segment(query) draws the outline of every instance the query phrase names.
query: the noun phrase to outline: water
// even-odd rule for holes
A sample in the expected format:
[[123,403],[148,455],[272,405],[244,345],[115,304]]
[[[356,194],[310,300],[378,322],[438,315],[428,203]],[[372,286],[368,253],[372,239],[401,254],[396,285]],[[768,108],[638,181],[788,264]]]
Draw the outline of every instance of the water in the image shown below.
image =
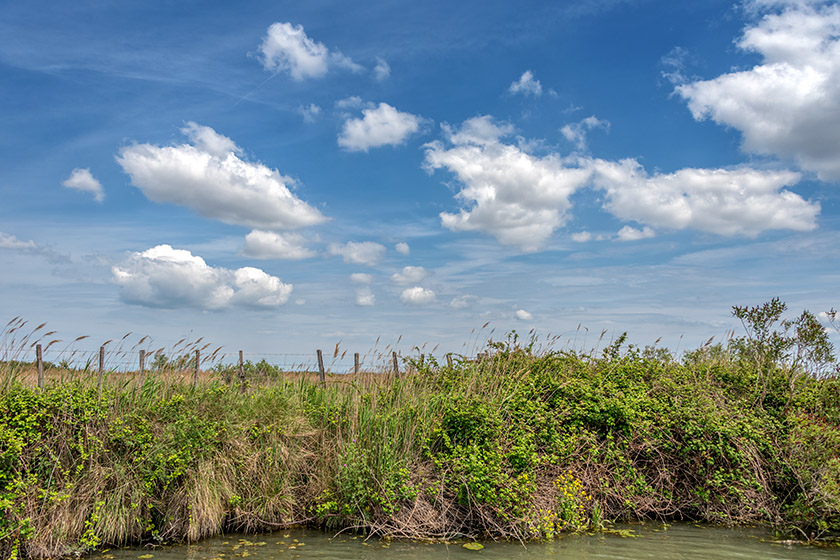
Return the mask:
[[602,559],[606,560],[643,559],[671,560],[706,559],[770,560],[775,559],[803,560],[840,559],[840,548],[819,548],[796,544],[781,544],[772,542],[772,537],[767,531],[759,529],[731,529],[690,525],[674,525],[647,524],[622,527],[631,530],[635,537],[623,537],[615,534],[571,535],[546,543],[519,544],[486,542],[482,551],[466,550],[461,544],[419,543],[375,540],[347,534],[333,535],[315,531],[299,530],[257,535],[229,535],[223,538],[208,539],[196,544],[167,547],[125,549],[104,551],[93,555],[92,560],[236,560],[243,558],[258,560],[310,559],[315,560],[434,560],[442,558],[454,560],[579,560]]

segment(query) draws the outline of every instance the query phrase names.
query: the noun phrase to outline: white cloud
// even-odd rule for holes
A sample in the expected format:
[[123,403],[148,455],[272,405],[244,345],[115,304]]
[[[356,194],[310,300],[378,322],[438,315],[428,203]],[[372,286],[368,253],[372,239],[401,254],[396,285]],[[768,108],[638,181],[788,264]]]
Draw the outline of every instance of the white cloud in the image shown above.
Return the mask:
[[840,181],[840,5],[833,3],[811,2],[772,2],[762,1],[749,4],[757,10],[785,6],[784,11],[764,15],[757,23],[746,27],[737,44],[742,50],[762,55],[763,62],[748,70],[730,72],[713,79],[679,85],[676,90],[687,102],[694,118],[698,120],[710,118],[717,123],[733,127],[743,134],[743,147],[746,151],[795,159],[803,169],[816,172],[823,181]]
[[356,289],[356,304],[360,306],[371,306],[375,305],[375,296],[369,287],[365,286]]
[[335,102],[335,108],[342,110],[361,109],[365,104],[361,98],[357,96],[352,96],[345,98],[341,99]]
[[75,168],[67,179],[61,183],[63,186],[77,190],[93,194],[94,200],[99,203],[103,202],[105,196],[103,187],[99,181],[92,175],[89,168]]
[[260,46],[261,61],[265,69],[274,72],[284,72],[289,74],[294,80],[301,81],[308,78],[321,78],[327,73],[330,67],[340,67],[349,69],[355,73],[364,69],[339,51],[330,52],[325,45],[308,37],[301,25],[296,26],[286,22],[278,22],[273,24],[268,28],[266,36]]
[[33,241],[21,241],[16,236],[2,232],[0,232],[0,248],[16,250],[38,250],[39,246]]
[[305,246],[306,240],[302,235],[290,232],[280,233],[258,230],[254,230],[245,237],[245,245],[242,251],[244,255],[259,259],[272,259],[297,260],[314,257],[316,253]]
[[434,291],[417,286],[405,289],[401,294],[400,298],[403,302],[416,305],[421,305],[431,303],[436,301],[436,295]]
[[520,309],[515,312],[515,317],[520,320],[527,321],[529,321],[533,319],[533,318],[532,314],[522,309]]
[[524,95],[532,95],[538,98],[542,93],[542,87],[539,81],[535,79],[531,70],[526,70],[521,76],[519,80],[510,84],[508,91],[512,94],[520,93]]
[[467,295],[455,296],[450,302],[449,306],[455,309],[463,309],[471,306],[475,304],[478,300],[477,296]]
[[303,105],[299,106],[298,111],[303,117],[305,123],[314,123],[320,115],[322,111],[321,107],[317,105],[313,104]]
[[490,234],[503,244],[519,246],[523,251],[534,251],[543,246],[555,230],[565,224],[571,205],[570,196],[589,181],[591,173],[590,169],[567,166],[567,162],[555,154],[539,157],[526,152],[519,146],[503,143],[501,139],[512,132],[512,126],[495,124],[490,116],[483,116],[467,120],[457,132],[444,125],[443,129],[453,147],[447,148],[439,141],[427,143],[424,165],[428,170],[444,168],[455,174],[463,187],[455,196],[464,205],[457,214],[445,212],[440,214],[443,226],[454,231],[480,231]]
[[420,282],[428,276],[428,272],[421,266],[405,266],[400,273],[394,273],[391,278],[394,283],[402,285],[413,284]]
[[562,127],[560,131],[566,139],[574,144],[580,150],[586,150],[586,137],[587,133],[595,128],[601,128],[607,131],[610,129],[610,121],[599,119],[592,115],[576,123],[568,124]]
[[572,241],[580,243],[591,241],[593,237],[591,233],[587,231],[582,231],[580,232],[572,233],[571,236]]
[[227,223],[268,230],[292,229],[321,223],[326,220],[319,211],[298,198],[290,188],[295,181],[262,164],[249,162],[241,157],[241,150],[228,138],[215,132],[212,128],[190,122],[181,131],[190,138],[190,144],[163,147],[146,144],[137,144],[122,148],[116,160],[130,176],[132,184],[138,187],[151,201],[171,203],[191,208],[203,216]]
[[370,274],[362,273],[352,273],[350,277],[351,282],[359,284],[371,284],[372,280],[372,276]]
[[341,256],[345,263],[372,265],[377,264],[384,255],[386,249],[383,245],[373,242],[354,242],[350,241],[343,245],[335,243],[330,244],[328,247],[329,254],[335,256]]
[[344,123],[342,130],[338,137],[338,145],[350,151],[367,151],[371,148],[387,145],[398,145],[404,143],[409,136],[418,132],[423,122],[422,118],[416,115],[400,111],[385,103],[380,103],[377,108],[367,108],[362,111],[363,117],[347,119]]
[[395,244],[395,250],[399,253],[406,256],[410,254],[410,246],[406,243],[402,242]]
[[820,211],[819,203],[806,201],[798,195],[782,188],[798,183],[800,175],[789,171],[763,171],[747,168],[729,169],[683,169],[674,173],[649,175],[635,159],[626,159],[618,162],[592,160],[595,185],[606,191],[605,208],[619,219],[637,222],[655,227],[679,230],[688,228],[728,236],[742,236],[753,237],[764,231],[778,229],[808,231],[816,228],[816,217]]
[[209,266],[201,257],[192,255],[189,251],[174,249],[168,245],[160,245],[140,253],[133,253],[125,263],[112,268],[113,279],[121,288],[121,297],[125,302],[152,307],[167,308],[190,307],[211,310],[234,307],[272,308],[286,303],[293,289],[292,284],[287,284],[257,268],[247,267],[234,270]]
[[627,225],[617,232],[617,240],[622,241],[633,241],[655,237],[655,232],[648,226],[643,227],[641,230]]
[[385,60],[381,58],[377,58],[377,63],[374,69],[374,75],[377,81],[383,81],[389,78],[391,70],[390,66]]

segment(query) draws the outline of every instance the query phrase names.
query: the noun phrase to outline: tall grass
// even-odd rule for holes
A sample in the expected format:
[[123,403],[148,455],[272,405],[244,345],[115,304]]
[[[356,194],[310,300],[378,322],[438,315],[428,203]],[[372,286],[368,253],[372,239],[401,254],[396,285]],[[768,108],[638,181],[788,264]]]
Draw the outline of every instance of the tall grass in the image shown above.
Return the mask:
[[560,532],[596,528],[610,520],[657,518],[732,523],[761,521],[817,538],[840,528],[840,384],[835,374],[791,376],[784,363],[760,366],[735,344],[708,344],[677,359],[665,349],[625,347],[623,336],[595,350],[555,349],[556,338],[487,342],[482,360],[455,359],[450,367],[443,356],[404,361],[400,379],[388,374],[334,375],[322,386],[316,376],[268,370],[243,387],[225,366],[206,368],[194,388],[189,354],[202,342],[182,343],[167,355],[186,358],[162,360],[141,379],[129,371],[109,376],[100,393],[95,367],[53,367],[43,391],[33,383],[31,362],[20,360],[36,340],[49,341],[42,325],[27,337],[18,318],[1,335],[19,354],[4,356],[0,396],[0,554],[35,558],[79,553],[107,544],[193,540],[227,531],[257,531],[300,524],[380,535],[445,539],[464,535],[527,539],[551,538]]

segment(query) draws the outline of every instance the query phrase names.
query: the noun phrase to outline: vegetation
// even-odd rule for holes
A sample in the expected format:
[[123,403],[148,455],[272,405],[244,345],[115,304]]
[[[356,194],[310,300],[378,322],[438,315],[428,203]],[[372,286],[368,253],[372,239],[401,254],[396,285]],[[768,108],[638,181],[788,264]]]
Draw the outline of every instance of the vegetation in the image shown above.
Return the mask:
[[783,322],[784,304],[775,300],[758,307],[733,309],[744,324],[747,336],[688,352],[678,359],[663,348],[627,346],[623,335],[599,352],[536,350],[534,338],[522,342],[514,332],[503,342],[491,342],[482,361],[411,362],[408,376],[335,376],[322,386],[315,377],[287,376],[265,363],[251,366],[264,372],[267,382],[244,389],[224,366],[193,388],[192,381],[151,374],[132,382],[106,384],[100,393],[95,376],[66,376],[40,390],[26,381],[21,364],[7,364],[0,392],[0,556],[36,558],[81,553],[106,544],[198,539],[224,531],[256,531],[298,524],[337,529],[351,528],[379,535],[446,539],[461,536],[549,540],[561,532],[601,528],[611,520],[648,518],[726,523],[762,522],[815,539],[840,531],[840,383],[829,338],[811,313]]

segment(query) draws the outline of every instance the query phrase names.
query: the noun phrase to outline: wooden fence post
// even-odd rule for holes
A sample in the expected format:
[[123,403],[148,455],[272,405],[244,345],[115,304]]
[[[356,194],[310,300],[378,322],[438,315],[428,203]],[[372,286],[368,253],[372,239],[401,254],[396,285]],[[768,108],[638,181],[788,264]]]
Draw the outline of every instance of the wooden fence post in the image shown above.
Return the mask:
[[245,374],[244,367],[243,352],[241,349],[239,352],[239,375],[242,392],[245,390]]
[[144,378],[145,360],[146,355],[145,354],[145,350],[139,350],[139,369],[140,383],[142,386]]
[[98,372],[99,376],[98,383],[98,395],[101,399],[104,377],[104,371],[105,351],[105,347],[104,345],[100,347],[99,353]]
[[446,356],[447,364],[449,368],[452,368],[453,364],[452,355],[451,353],[447,353]]
[[400,374],[398,364],[398,360],[396,351],[392,351],[393,365],[393,370],[396,378],[399,378]]
[[319,370],[320,382],[325,385],[325,370],[323,362],[323,357],[322,350],[318,348],[317,353],[317,358]]
[[358,375],[360,371],[360,357],[359,353],[355,353],[354,356],[354,372],[357,376]]
[[195,366],[194,371],[193,388],[197,387],[199,372],[200,354],[200,350],[196,348],[195,353]]
[[424,362],[425,354],[423,354],[421,353],[420,357],[419,364],[421,368],[424,366]]
[[37,380],[39,389],[43,388],[44,377],[43,372],[42,344],[36,344],[36,358],[37,372],[38,378]]

